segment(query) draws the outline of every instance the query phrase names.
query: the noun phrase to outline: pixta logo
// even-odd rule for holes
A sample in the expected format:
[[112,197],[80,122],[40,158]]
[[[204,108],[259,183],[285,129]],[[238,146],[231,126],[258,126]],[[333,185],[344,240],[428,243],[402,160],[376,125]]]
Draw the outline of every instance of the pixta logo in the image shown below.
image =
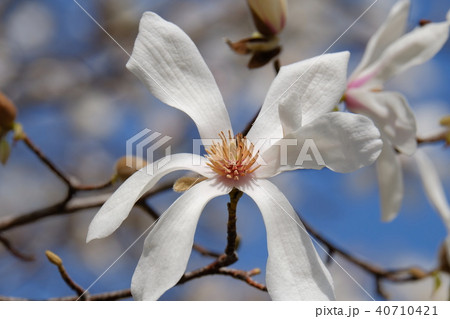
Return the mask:
[[165,148],[165,157],[158,161],[154,161],[154,153],[173,138],[171,137],[165,136],[158,132],[153,132],[149,129],[144,129],[126,141],[127,166],[132,167],[132,156],[146,159],[150,164],[143,169],[146,174],[153,175],[155,171],[165,165],[170,161],[171,149],[170,145]]

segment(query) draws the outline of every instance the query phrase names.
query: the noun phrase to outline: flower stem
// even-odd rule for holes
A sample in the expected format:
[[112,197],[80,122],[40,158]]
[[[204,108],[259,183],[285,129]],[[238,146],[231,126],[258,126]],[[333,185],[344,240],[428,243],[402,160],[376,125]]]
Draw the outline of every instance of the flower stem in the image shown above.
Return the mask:
[[227,245],[225,249],[225,255],[230,256],[235,255],[237,234],[236,229],[236,223],[237,219],[236,214],[237,203],[244,193],[234,187],[229,194],[231,202],[227,203],[228,213],[227,236]]

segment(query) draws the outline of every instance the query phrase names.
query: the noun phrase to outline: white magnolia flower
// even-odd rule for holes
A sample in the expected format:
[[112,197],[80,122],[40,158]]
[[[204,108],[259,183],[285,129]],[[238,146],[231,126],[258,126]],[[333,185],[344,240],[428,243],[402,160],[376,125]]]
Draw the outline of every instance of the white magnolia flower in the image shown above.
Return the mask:
[[380,189],[382,220],[389,221],[395,218],[400,208],[403,196],[403,186],[401,166],[396,151],[411,156],[415,151],[417,146],[416,139],[416,124],[414,115],[404,96],[397,92],[382,91],[384,83],[392,77],[412,67],[425,62],[433,57],[442,47],[448,38],[450,21],[450,10],[446,22],[436,23],[430,23],[405,34],[410,3],[409,0],[400,0],[392,9],[387,19],[372,37],[368,43],[366,50],[361,62],[350,77],[345,95],[345,101],[348,109],[352,112],[366,115],[372,119],[381,131],[384,145],[383,150],[376,164]]
[[[301,168],[319,169],[326,167],[338,172],[349,172],[374,162],[381,150],[379,132],[367,117],[348,113],[329,113],[338,102],[345,90],[348,52],[331,54],[283,67],[270,88],[259,117],[246,137],[234,137],[228,114],[215,80],[194,44],[182,30],[149,11],[143,16],[132,56],[127,66],[160,100],[188,114],[196,124],[205,145],[210,138],[221,137],[208,151],[208,157],[192,154],[176,154],[154,163],[155,171],[151,175],[142,170],[131,176],[109,199],[94,218],[89,228],[87,241],[107,236],[116,230],[128,215],[136,201],[168,173],[178,170],[191,170],[207,178],[183,193],[163,214],[145,240],[143,251],[132,280],[131,291],[136,300],[155,300],[177,283],[185,271],[191,251],[197,222],[204,207],[213,198],[227,194],[235,187],[253,198],[261,211],[267,231],[268,257],[266,272],[266,283],[271,297],[276,300],[333,300],[333,288],[330,276],[314,248],[309,236],[302,228],[302,223],[286,198],[277,187],[266,179],[283,171]],[[324,162],[305,161],[303,165],[296,165],[298,155],[305,139],[312,139]],[[282,143],[284,138],[295,139],[298,144],[287,147],[287,152],[280,160],[281,146],[263,142],[271,139]],[[259,167],[261,157],[266,162]]]

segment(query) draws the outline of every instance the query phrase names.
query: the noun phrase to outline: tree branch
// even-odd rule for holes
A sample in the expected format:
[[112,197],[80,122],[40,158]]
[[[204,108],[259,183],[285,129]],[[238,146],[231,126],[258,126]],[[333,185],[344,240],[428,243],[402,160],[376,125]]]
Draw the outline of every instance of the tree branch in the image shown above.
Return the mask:
[[46,250],[46,255],[50,262],[57,266],[59,272],[61,276],[64,281],[70,288],[76,292],[80,300],[89,300],[89,295],[87,291],[76,283],[75,282],[69,275],[65,268],[61,259],[61,258],[54,253],[50,251]]
[[[20,226],[32,223],[50,216],[71,214],[83,210],[92,208],[101,207],[112,194],[113,193],[107,193],[105,194],[97,195],[86,197],[69,199],[69,201],[64,200],[61,202],[45,208],[40,209],[17,216],[8,216],[0,219],[0,232],[5,231]],[[171,188],[172,182],[168,182],[157,187],[145,194],[142,198],[148,198],[156,194]]]
[[22,253],[14,247],[8,239],[2,236],[0,236],[0,243],[4,244],[3,245],[11,254],[20,259],[27,262],[36,260],[35,259],[34,256],[28,255]]
[[419,280],[430,276],[437,270],[425,271],[417,267],[413,267],[398,269],[387,270],[367,262],[363,261],[337,246],[332,243],[321,235],[307,223],[303,219],[302,221],[309,234],[313,236],[325,246],[331,254],[337,253],[343,257],[348,261],[359,267],[374,276],[376,281],[377,292],[384,298],[388,295],[382,291],[381,280],[388,280],[392,282],[406,282]]
[[448,144],[448,140],[447,140],[450,133],[447,131],[445,131],[436,135],[424,138],[417,137],[416,139],[418,144],[420,145],[423,144],[427,144],[441,142],[446,142],[447,146]]

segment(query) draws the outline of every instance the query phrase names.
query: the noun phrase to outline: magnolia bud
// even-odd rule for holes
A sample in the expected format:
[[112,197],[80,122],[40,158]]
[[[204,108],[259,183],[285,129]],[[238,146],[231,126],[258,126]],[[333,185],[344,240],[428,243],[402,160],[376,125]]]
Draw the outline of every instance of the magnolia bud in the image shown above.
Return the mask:
[[206,178],[201,176],[197,177],[187,176],[179,178],[173,185],[173,190],[176,192],[182,192],[186,191],[195,185],[202,181],[206,180]]
[[258,31],[262,34],[266,36],[272,36],[276,35],[280,33],[284,27],[286,22],[286,15],[287,5],[285,0],[247,0],[250,9],[252,14],[255,25]]
[[415,267],[411,267],[409,270],[409,272],[414,278],[418,279],[422,279],[427,277],[429,275],[426,272],[419,268]]
[[148,162],[141,158],[132,156],[124,156],[119,159],[116,163],[115,169],[117,177],[118,177],[123,180],[125,180],[137,171],[147,166]]
[[50,262],[59,267],[62,266],[62,261],[60,257],[54,253],[48,250],[46,250],[45,254]]
[[450,115],[444,117],[440,120],[440,124],[443,126],[450,126]]
[[15,107],[13,103],[3,94],[0,91],[0,132],[3,131],[8,131],[13,128],[13,124],[15,120],[17,112]]

